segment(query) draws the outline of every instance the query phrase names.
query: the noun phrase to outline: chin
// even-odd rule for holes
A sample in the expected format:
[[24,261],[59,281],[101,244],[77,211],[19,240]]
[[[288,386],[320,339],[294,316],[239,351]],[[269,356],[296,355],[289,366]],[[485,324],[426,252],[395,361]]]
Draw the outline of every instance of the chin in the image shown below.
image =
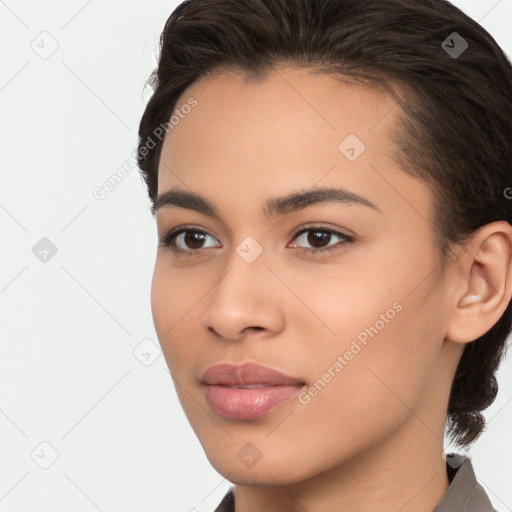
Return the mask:
[[282,471],[273,467],[272,465],[265,465],[260,461],[257,465],[251,468],[233,467],[233,465],[227,464],[212,465],[215,470],[233,484],[248,486],[264,486],[289,485],[301,482],[306,478],[290,475],[290,470]]
[[298,483],[317,474],[318,468],[305,466],[303,459],[299,464],[285,452],[280,455],[275,452],[261,454],[261,458],[257,459],[256,451],[251,461],[252,446],[248,443],[241,446],[226,446],[219,452],[219,444],[212,450],[205,449],[205,454],[211,465],[218,473],[234,484],[253,486],[263,486],[288,485]]

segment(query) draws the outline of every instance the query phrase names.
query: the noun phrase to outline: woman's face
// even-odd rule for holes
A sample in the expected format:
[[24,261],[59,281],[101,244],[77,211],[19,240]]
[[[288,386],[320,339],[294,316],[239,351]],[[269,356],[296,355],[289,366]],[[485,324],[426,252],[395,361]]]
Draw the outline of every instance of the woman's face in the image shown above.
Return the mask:
[[[158,195],[172,190],[200,196],[212,205],[217,216],[168,197],[156,213],[159,240],[174,228],[188,229],[158,249],[152,285],[152,308],[155,327],[181,404],[213,467],[235,484],[296,483],[370,453],[393,453],[399,442],[442,447],[443,415],[460,347],[444,341],[449,295],[449,274],[440,274],[432,230],[432,200],[426,185],[401,171],[392,159],[392,147],[388,137],[399,109],[388,95],[359,86],[341,83],[325,75],[314,76],[290,67],[258,83],[246,83],[242,77],[228,72],[196,83],[184,92],[176,106],[180,119],[165,137],[159,166]],[[296,379],[297,386],[235,390],[233,386],[209,387],[203,382],[203,373],[220,362],[239,366],[248,362],[266,366]],[[311,194],[327,188],[341,189],[360,198],[332,200],[266,203],[291,194]],[[271,399],[288,397],[275,403]]]

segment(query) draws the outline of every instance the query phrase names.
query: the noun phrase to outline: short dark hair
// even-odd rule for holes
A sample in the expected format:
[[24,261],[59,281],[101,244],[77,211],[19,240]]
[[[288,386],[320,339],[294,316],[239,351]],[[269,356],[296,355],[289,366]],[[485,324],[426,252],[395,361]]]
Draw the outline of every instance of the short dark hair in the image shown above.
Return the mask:
[[[390,136],[394,143],[394,158],[403,171],[428,183],[433,194],[435,212],[433,226],[441,263],[445,264],[450,247],[467,244],[478,228],[493,221],[504,220],[512,224],[512,201],[506,197],[512,180],[512,64],[491,35],[481,26],[446,0],[189,0],[181,3],[170,15],[161,34],[158,66],[147,80],[154,92],[144,111],[139,127],[138,164],[153,205],[157,195],[159,162],[163,138],[152,139],[156,128],[168,122],[182,93],[199,78],[232,70],[252,80],[263,79],[267,73],[284,65],[306,68],[372,86],[386,88],[401,106],[397,130]],[[461,446],[472,444],[484,429],[485,420],[481,412],[493,402],[497,394],[496,374],[512,324],[512,305],[510,301],[499,321],[485,334],[465,347],[452,384],[447,414],[450,437]],[[461,55],[455,55],[447,50],[455,47],[455,42],[469,45]],[[155,142],[149,152],[148,140]]]

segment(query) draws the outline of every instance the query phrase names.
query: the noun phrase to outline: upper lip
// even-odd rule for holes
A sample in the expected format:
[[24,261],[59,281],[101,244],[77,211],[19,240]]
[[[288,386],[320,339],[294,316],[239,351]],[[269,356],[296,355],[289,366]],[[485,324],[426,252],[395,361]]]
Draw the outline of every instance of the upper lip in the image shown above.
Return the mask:
[[204,384],[215,385],[223,385],[227,386],[234,385],[246,385],[259,384],[271,386],[280,385],[302,385],[305,383],[299,379],[291,377],[271,368],[253,363],[247,363],[240,365],[235,365],[227,363],[212,366],[206,370],[201,379]]

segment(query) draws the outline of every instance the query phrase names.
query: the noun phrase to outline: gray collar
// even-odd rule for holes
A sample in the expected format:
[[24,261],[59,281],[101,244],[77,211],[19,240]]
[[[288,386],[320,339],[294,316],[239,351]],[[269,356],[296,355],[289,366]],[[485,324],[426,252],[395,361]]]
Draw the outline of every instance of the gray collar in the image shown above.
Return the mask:
[[460,454],[450,454],[446,456],[448,470],[449,466],[457,470],[447,490],[434,512],[495,512],[495,511],[484,489],[478,482],[475,475],[470,458]]

